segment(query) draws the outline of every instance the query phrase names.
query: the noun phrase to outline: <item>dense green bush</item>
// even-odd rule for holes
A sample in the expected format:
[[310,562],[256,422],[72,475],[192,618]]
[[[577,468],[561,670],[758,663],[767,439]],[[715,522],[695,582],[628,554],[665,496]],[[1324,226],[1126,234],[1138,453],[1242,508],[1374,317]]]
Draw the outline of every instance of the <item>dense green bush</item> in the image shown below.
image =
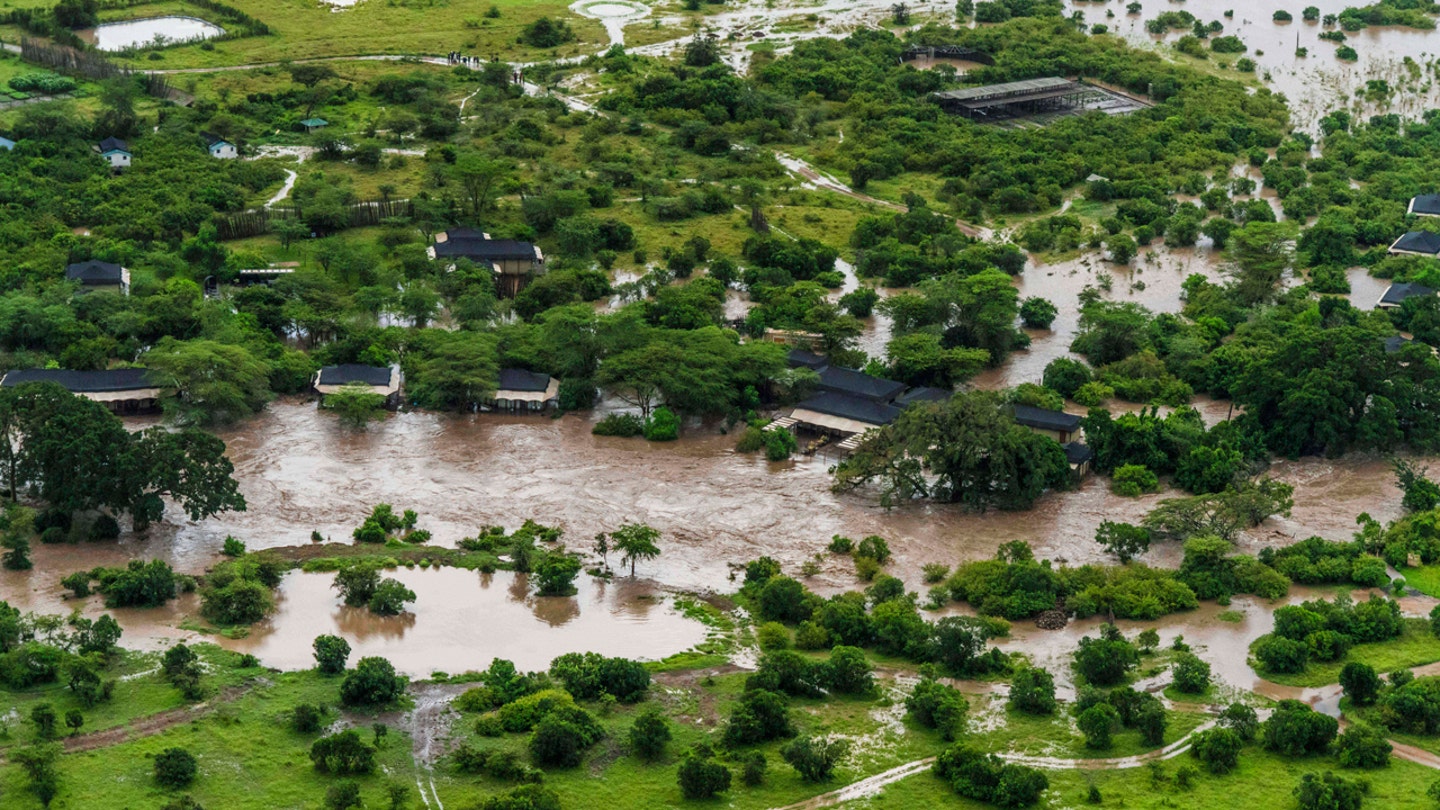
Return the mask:
[[1307,705],[1296,700],[1281,700],[1270,717],[1261,725],[1260,734],[1262,742],[1267,749],[1291,757],[1324,753],[1335,739],[1338,731],[1338,720],[1316,712]]
[[985,753],[969,744],[956,744],[942,752],[936,759],[933,769],[936,775],[949,784],[961,796],[1006,807],[1016,808],[1033,806],[1049,786],[1048,778],[1039,770],[1021,765],[1004,763],[997,755]]

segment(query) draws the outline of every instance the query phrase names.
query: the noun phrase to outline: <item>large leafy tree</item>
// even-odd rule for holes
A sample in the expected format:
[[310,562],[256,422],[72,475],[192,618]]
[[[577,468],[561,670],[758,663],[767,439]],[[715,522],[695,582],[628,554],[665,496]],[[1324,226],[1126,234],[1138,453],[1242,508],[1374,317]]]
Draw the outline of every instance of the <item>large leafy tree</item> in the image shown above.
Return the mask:
[[442,409],[469,408],[486,399],[494,392],[498,377],[496,342],[493,335],[468,332],[450,333],[431,329],[417,343],[415,350],[407,356],[405,364],[409,396],[423,407]]
[[652,409],[662,402],[674,410],[691,413],[722,413],[738,401],[746,387],[761,388],[780,376],[785,369],[784,348],[777,345],[764,343],[739,343],[734,334],[714,327],[696,330],[653,330],[645,334],[648,342],[607,357],[600,366],[596,381],[624,401],[638,407],[647,418]]
[[1293,242],[1297,233],[1293,222],[1269,222],[1251,221],[1232,233],[1227,252],[1233,282],[1232,291],[1242,305],[1249,306],[1265,302],[1273,298],[1285,271],[1294,260]]
[[1071,481],[1064,451],[1056,441],[1032,432],[1016,424],[1000,396],[992,392],[966,392],[951,398],[948,402],[908,408],[894,423],[870,434],[854,454],[836,467],[834,487],[843,490],[874,484],[881,488],[881,501],[887,506],[916,497],[959,503],[980,511],[989,508],[1028,509],[1046,489],[1064,487]]
[[38,488],[40,497],[55,508],[68,512],[125,504],[123,487],[127,486],[125,460],[131,437],[117,418],[98,403],[73,395],[53,383],[38,383],[0,390],[0,411],[9,411],[8,426],[10,435],[8,454],[10,480],[20,486],[28,483]]
[[210,424],[231,422],[249,416],[262,408],[269,398],[269,365],[242,346],[201,339],[182,341],[166,338],[144,356],[144,362],[152,371],[152,377],[157,384],[174,389],[177,395],[163,399],[163,406],[169,414],[186,424]]
[[223,511],[245,511],[246,503],[233,476],[234,466],[225,455],[225,443],[213,434],[191,428],[173,432],[156,426],[133,435],[126,460],[126,503],[137,531],[143,530],[150,522],[162,517],[166,497],[178,502],[192,520],[200,520]]
[[137,531],[162,516],[166,497],[177,502],[194,521],[228,510],[244,510],[246,505],[233,476],[233,464],[224,456],[225,445],[218,437],[191,427],[172,432],[158,427],[131,434],[117,417],[96,402],[73,395],[53,383],[37,383],[0,389],[0,469],[11,494],[32,485],[51,507],[67,512],[105,508],[131,511]]
[[1252,359],[1233,384],[1233,398],[1262,429],[1268,445],[1274,452],[1289,456],[1313,453],[1337,455],[1352,449],[1386,450],[1403,443],[1424,451],[1440,447],[1440,430],[1432,415],[1440,401],[1440,363],[1424,346],[1410,347],[1395,354],[1385,353],[1379,333],[1359,326],[1342,325],[1329,328],[1294,326],[1285,330],[1272,349]]

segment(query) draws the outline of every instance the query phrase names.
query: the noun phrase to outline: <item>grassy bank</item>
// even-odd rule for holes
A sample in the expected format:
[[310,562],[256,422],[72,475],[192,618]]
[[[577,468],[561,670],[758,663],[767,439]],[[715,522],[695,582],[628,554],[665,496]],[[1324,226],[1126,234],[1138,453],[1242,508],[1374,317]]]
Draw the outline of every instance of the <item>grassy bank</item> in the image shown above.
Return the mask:
[[1368,664],[1381,674],[1397,669],[1413,667],[1440,661],[1440,641],[1430,632],[1428,621],[1421,619],[1405,619],[1402,636],[1389,641],[1354,646],[1342,660],[1331,662],[1311,662],[1303,672],[1292,674],[1261,672],[1264,678],[1278,684],[1301,687],[1314,687],[1338,683],[1339,675],[1345,664],[1353,661]]

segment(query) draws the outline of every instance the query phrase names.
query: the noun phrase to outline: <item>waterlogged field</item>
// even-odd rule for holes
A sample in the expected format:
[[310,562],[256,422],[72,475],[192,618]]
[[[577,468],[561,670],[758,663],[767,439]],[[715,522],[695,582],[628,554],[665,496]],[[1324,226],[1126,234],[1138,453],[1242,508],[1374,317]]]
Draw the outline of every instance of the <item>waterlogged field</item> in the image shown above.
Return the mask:
[[[441,56],[455,50],[484,59],[498,58],[509,61],[531,61],[594,51],[608,40],[600,22],[571,13],[566,3],[513,0],[364,0],[340,8],[317,0],[238,0],[230,4],[264,23],[273,31],[272,35],[211,43],[213,49],[194,44],[164,50],[159,62],[142,57],[135,62],[137,67],[166,69],[227,66],[344,56],[383,54]],[[544,16],[567,21],[577,39],[554,50],[537,50],[516,41],[525,26]],[[123,17],[154,16],[174,10],[170,3],[126,8]],[[485,16],[492,7],[500,9],[500,17]]]

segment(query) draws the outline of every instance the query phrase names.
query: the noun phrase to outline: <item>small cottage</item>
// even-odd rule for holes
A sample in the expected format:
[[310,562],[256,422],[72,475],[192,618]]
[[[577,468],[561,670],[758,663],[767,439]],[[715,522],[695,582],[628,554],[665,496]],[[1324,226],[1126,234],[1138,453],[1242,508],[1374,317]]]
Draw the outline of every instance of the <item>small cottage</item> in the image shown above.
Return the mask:
[[1418,216],[1440,216],[1440,194],[1422,194],[1412,198],[1407,209],[1407,213]]
[[1432,296],[1436,294],[1435,290],[1427,286],[1411,282],[1395,282],[1388,287],[1377,302],[1376,307],[1382,309],[1390,309],[1399,308],[1405,300],[1413,297]]
[[1073,477],[1077,480],[1082,479],[1089,473],[1094,454],[1088,446],[1079,442],[1069,442],[1063,446]]
[[479,266],[489,266],[495,274],[497,291],[501,296],[513,296],[526,286],[533,277],[543,274],[545,257],[539,246],[525,241],[502,239],[492,239],[487,232],[467,228],[456,228],[437,234],[435,244],[426,250],[431,259],[453,262],[463,258]]
[[329,122],[324,119],[318,118],[308,118],[301,121],[300,123],[307,133],[312,133],[327,126]]
[[99,403],[115,413],[136,413],[155,410],[163,393],[163,388],[151,381],[149,369],[130,368],[95,371],[77,371],[58,369],[29,369],[8,371],[0,381],[0,386],[13,387],[29,383],[47,382],[57,384],[74,394]]
[[343,364],[323,367],[317,372],[312,388],[321,398],[337,392],[346,386],[359,385],[367,387],[371,392],[385,397],[385,408],[398,407],[401,382],[399,366],[381,367],[359,364]]
[[221,159],[234,159],[238,157],[237,147],[232,143],[212,133],[201,133],[207,144],[207,150],[212,158]]
[[95,260],[69,264],[65,272],[67,280],[80,283],[81,292],[110,291],[125,295],[130,294],[131,278],[129,270],[117,264]]
[[1388,249],[1388,253],[1392,255],[1417,255],[1435,257],[1440,254],[1440,234],[1433,233],[1426,231],[1411,231],[1398,238]]
[[559,381],[549,375],[521,369],[502,369],[499,373],[497,389],[492,399],[485,403],[490,407],[500,410],[519,411],[541,411],[558,403]]
[[131,165],[132,156],[125,141],[109,136],[94,147],[95,151],[105,160],[109,163],[112,169],[116,170],[127,168]]
[[0,137],[0,149],[3,149],[7,151],[13,151],[17,142],[11,139],[1,136]]

